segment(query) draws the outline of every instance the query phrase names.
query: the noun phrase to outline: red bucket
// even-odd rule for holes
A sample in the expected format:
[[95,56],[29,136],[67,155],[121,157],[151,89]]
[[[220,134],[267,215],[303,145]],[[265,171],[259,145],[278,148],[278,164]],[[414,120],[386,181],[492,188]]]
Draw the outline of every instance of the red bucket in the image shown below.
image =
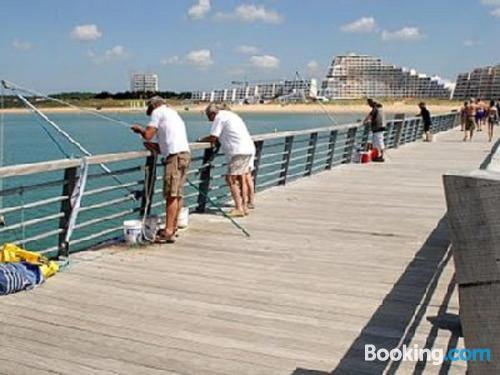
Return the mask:
[[367,151],[369,152],[361,152],[360,155],[360,163],[367,163],[371,162],[372,158],[371,152]]

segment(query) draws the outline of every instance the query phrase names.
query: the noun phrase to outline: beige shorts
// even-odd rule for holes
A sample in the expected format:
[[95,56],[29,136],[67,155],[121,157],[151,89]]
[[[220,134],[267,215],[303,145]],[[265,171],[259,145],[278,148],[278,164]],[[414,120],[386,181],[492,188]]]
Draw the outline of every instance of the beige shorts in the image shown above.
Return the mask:
[[249,168],[252,155],[235,155],[231,157],[231,158],[228,165],[228,170],[227,174],[230,175],[243,175],[249,172]]
[[186,181],[191,159],[190,153],[186,152],[181,152],[181,153],[170,155],[165,159],[165,167],[163,191],[165,198],[178,197],[183,197],[183,188]]

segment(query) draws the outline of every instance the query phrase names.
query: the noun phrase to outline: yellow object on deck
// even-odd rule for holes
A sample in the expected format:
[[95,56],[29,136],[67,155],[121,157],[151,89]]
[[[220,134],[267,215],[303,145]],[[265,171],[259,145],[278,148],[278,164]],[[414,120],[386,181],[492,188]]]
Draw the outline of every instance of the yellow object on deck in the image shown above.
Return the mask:
[[0,262],[4,263],[13,262],[19,262],[24,261],[39,266],[42,273],[45,278],[49,278],[59,271],[59,265],[55,262],[50,260],[44,256],[37,253],[24,250],[13,244],[6,243],[0,249]]

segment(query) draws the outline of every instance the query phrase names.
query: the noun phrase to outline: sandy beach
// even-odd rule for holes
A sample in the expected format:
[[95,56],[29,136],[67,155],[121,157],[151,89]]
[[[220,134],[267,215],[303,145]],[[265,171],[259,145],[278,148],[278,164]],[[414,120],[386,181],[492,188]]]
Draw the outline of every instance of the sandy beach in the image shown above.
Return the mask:
[[[262,113],[281,113],[285,114],[296,113],[312,114],[317,113],[323,113],[327,111],[332,114],[363,113],[369,110],[367,105],[361,104],[326,104],[322,105],[312,103],[308,104],[290,104],[286,105],[274,104],[242,105],[237,105],[231,106],[231,109],[239,113],[253,113],[257,114]],[[416,104],[402,103],[392,103],[384,106],[386,113],[418,113],[418,108]],[[443,113],[458,109],[460,105],[452,103],[430,105],[429,103],[428,107],[432,113]],[[99,110],[99,112],[108,113],[130,113],[143,112],[144,108],[118,107],[107,107]],[[173,107],[181,113],[186,112],[191,112],[196,113],[204,111],[206,104],[198,104],[196,105],[173,105]],[[39,108],[46,113],[76,113],[80,110],[68,107],[49,107],[45,108]],[[5,109],[0,111],[6,114],[16,114],[29,113],[26,109],[14,108],[16,109]],[[91,110],[96,110],[92,107]]]

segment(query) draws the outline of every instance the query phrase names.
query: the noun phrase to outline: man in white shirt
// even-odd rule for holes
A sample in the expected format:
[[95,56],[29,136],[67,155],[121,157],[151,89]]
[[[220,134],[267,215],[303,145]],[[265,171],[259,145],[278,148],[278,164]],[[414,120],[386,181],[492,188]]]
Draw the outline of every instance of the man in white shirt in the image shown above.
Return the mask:
[[232,195],[235,205],[235,209],[228,214],[234,217],[242,217],[248,214],[247,201],[248,203],[248,186],[245,179],[245,175],[249,173],[252,156],[255,152],[255,147],[252,139],[243,120],[236,114],[228,110],[221,110],[214,104],[210,104],[206,109],[206,114],[208,118],[212,123],[212,127],[209,136],[205,137],[202,141],[214,143],[219,141],[228,161],[228,171],[226,176],[226,180]]
[[[158,96],[155,96],[147,101],[148,106],[147,115],[151,117],[150,121],[146,128],[138,124],[134,124],[131,129],[142,136],[142,138],[146,141],[145,146],[151,151],[159,153],[163,156],[163,161],[165,168],[163,189],[166,202],[166,227],[164,233],[159,236],[159,241],[173,243],[177,226],[178,217],[183,205],[183,187],[186,181],[191,159],[190,151],[184,122],[177,112],[171,108],[167,107],[164,99]],[[148,142],[155,136],[159,143],[152,143]]]

